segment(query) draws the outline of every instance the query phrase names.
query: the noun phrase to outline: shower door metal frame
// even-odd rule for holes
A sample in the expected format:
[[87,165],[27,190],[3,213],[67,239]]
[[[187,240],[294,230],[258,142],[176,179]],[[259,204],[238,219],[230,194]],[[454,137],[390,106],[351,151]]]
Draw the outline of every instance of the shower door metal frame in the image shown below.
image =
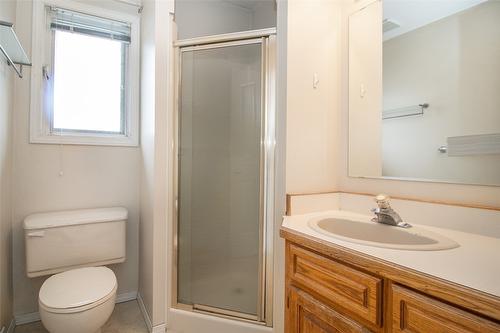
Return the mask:
[[[276,76],[276,28],[211,36],[178,41],[174,43],[175,78],[174,151],[174,180],[175,208],[172,240],[173,248],[172,297],[171,301],[173,307],[182,310],[197,312],[264,325],[272,327],[273,313],[273,262],[274,250],[273,246],[274,232],[275,150],[276,88],[275,84]],[[192,51],[238,46],[251,44],[261,44],[261,60],[262,64],[261,77],[261,132],[260,155],[260,197],[259,236],[259,290],[257,316],[204,305],[178,303],[178,232],[179,216],[178,212],[179,202],[179,155],[180,131],[179,124],[181,108],[180,101],[182,73],[182,53]]]

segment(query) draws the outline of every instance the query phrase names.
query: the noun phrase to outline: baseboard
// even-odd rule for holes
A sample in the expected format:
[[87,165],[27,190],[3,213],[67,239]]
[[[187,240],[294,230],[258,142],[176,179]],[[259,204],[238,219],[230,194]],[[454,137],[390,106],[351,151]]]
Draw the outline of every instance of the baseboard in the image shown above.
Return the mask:
[[15,325],[15,320],[13,317],[8,328],[6,332],[7,333],[14,333],[15,328],[16,324]]
[[153,331],[152,323],[149,315],[144,304],[144,302],[140,293],[137,294],[137,299],[139,306],[140,309],[146,324],[148,331],[148,332],[152,333]]
[[164,324],[159,324],[161,325],[154,326],[151,332],[152,333],[165,333],[166,331],[166,325]]
[[140,293],[137,294],[137,299],[139,306],[140,309],[143,316],[149,333],[165,333],[166,331],[166,324],[159,324],[161,325],[152,326],[151,318],[150,317],[148,313],[144,304],[144,302]]
[[17,315],[16,314],[14,318],[15,324],[15,326],[26,324],[38,321],[40,321],[40,317],[39,312],[34,312],[30,313]]
[[131,291],[133,292],[129,292],[120,294],[117,295],[115,303],[121,303],[126,302],[137,299],[138,292],[136,291]]
[[[40,321],[40,317],[39,312],[35,312],[31,313],[24,314],[16,315],[11,323],[11,327],[13,324],[13,327],[38,321]],[[129,301],[137,299],[138,294],[136,290],[131,292],[123,293],[117,295],[115,303],[120,303]],[[14,330],[10,331],[10,326],[9,329],[6,333],[13,333]]]
[[13,317],[10,323],[8,328],[7,329],[4,325],[0,330],[0,333],[14,333],[15,326],[15,322]]

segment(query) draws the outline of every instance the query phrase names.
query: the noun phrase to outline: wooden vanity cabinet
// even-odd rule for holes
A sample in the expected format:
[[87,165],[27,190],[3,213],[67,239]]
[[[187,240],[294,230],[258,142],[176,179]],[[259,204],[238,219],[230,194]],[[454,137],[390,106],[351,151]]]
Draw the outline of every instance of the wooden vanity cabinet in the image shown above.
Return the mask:
[[413,272],[410,279],[405,269],[391,265],[385,265],[376,259],[372,262],[364,256],[339,247],[330,247],[322,242],[281,229],[281,234],[286,240],[286,274],[285,333],[349,333],[353,332],[396,333],[500,333],[500,299],[492,296],[424,275],[420,277]]

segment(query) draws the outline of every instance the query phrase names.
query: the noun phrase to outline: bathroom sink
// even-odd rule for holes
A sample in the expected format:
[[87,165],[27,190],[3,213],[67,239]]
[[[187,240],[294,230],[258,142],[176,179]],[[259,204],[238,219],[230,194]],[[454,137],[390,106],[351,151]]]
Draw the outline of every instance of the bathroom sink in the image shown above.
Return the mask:
[[429,251],[451,249],[459,246],[456,242],[444,236],[417,226],[409,228],[403,228],[386,225],[370,221],[358,221],[342,218],[330,217],[315,219],[309,221],[309,226],[316,231],[325,235],[350,242],[378,247],[406,250],[425,250]]

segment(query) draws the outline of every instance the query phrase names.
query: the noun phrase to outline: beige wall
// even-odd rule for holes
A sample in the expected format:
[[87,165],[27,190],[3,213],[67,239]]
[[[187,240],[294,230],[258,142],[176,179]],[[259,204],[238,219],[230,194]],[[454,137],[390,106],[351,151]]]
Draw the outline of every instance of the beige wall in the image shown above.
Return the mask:
[[500,184],[500,155],[487,155],[452,157],[437,152],[438,147],[446,144],[447,137],[469,135],[500,133],[500,95],[497,90],[500,85],[500,19],[500,2],[489,1],[384,42],[384,110],[425,103],[431,104],[423,116],[383,120],[384,176],[447,180],[480,184]]
[[[12,152],[12,143],[13,87],[15,78],[15,74],[12,68],[8,65],[2,53],[0,56],[0,331],[4,326],[8,327],[12,317],[12,304],[13,300],[12,293],[11,231],[12,227],[11,218],[11,196]],[[10,22],[15,20],[15,1],[0,1],[0,20]]]
[[[28,279],[25,272],[25,259],[22,221],[28,215],[35,212],[93,207],[124,206],[130,211],[127,226],[127,259],[125,263],[111,266],[118,278],[118,293],[135,292],[138,287],[138,242],[140,167],[140,149],[136,148],[91,146],[51,145],[29,144],[29,116],[30,70],[26,69],[26,78],[16,81],[14,115],[14,132],[13,210],[14,314],[19,315],[37,311],[37,295],[44,278]],[[31,55],[31,37],[32,1],[17,1],[17,10],[16,27],[21,41]],[[131,6],[124,6],[122,10],[131,10]],[[63,171],[63,175],[59,176],[59,171]]]
[[429,199],[500,206],[500,187],[462,185],[435,183],[402,181],[390,180],[368,179],[354,178],[348,177],[347,168],[348,126],[348,24],[347,17],[357,9],[372,1],[361,1],[347,0],[343,2],[341,32],[342,36],[340,44],[336,45],[342,49],[341,72],[342,81],[341,90],[341,100],[342,104],[337,115],[336,121],[341,123],[341,135],[339,143],[338,166],[332,169],[337,176],[340,190],[350,191],[377,193],[383,192],[393,195]]
[[[339,77],[340,53],[339,47],[340,2],[327,0],[292,0],[288,2],[287,103],[287,136],[286,189],[287,193],[312,192],[334,190],[337,186],[337,174],[340,170],[337,158],[339,124],[337,120],[337,112],[339,108],[340,76]],[[313,77],[316,72],[319,82],[317,88],[313,88]]]

